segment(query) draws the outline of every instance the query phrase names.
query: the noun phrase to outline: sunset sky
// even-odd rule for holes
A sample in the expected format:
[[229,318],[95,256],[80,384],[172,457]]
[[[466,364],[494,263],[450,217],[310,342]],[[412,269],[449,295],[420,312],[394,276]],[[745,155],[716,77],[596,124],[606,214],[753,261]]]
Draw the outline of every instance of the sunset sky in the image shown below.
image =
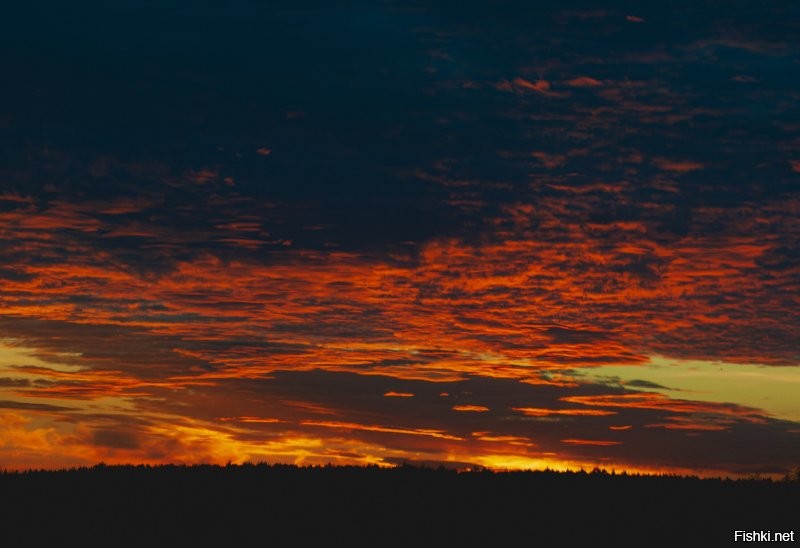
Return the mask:
[[459,1],[133,1],[67,3],[47,0],[5,9],[0,30],[0,470],[120,463],[274,462],[395,465],[404,461],[504,468],[590,468],[711,475],[782,474],[800,465],[800,32],[800,4],[794,1],[588,2]]

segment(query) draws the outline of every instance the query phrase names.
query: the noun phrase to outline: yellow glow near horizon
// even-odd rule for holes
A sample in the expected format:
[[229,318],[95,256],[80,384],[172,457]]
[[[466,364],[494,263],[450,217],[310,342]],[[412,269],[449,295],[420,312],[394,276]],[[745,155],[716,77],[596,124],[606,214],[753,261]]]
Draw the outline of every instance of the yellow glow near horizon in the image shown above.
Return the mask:
[[[63,372],[72,372],[81,371],[82,367],[54,361],[47,361],[42,359],[37,356],[34,350],[16,344],[13,339],[0,339],[0,370],[4,370],[22,378],[28,378],[29,374],[21,372],[11,368],[11,366],[30,366],[43,367]],[[74,358],[75,354],[62,354],[66,358]]]
[[[797,396],[800,391],[800,366],[766,366],[751,364],[734,364],[716,361],[680,360],[657,356],[652,358],[650,363],[642,366],[603,366],[580,371],[580,377],[598,380],[617,377],[622,384],[632,389],[658,392],[681,399],[719,403],[731,403],[759,409],[771,417],[800,423],[800,400]],[[662,386],[664,388],[630,385],[633,380],[644,381]]]

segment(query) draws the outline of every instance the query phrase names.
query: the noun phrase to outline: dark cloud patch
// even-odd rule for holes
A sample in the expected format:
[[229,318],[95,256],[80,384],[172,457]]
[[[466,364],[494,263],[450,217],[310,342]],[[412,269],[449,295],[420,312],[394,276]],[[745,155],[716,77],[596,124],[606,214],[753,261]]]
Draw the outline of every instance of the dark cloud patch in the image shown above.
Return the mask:
[[0,278],[16,282],[25,281],[31,280],[34,276],[24,272],[15,269],[9,268],[0,268]]
[[115,430],[102,429],[94,432],[92,436],[92,443],[98,446],[116,449],[138,449],[141,444],[134,433],[130,432]]
[[0,408],[35,411],[58,412],[70,411],[74,409],[68,407],[49,404],[13,401],[7,400],[0,400]]
[[638,389],[658,389],[669,390],[669,388],[654,382],[638,379],[632,379],[634,380],[625,381],[625,386],[632,387]]
[[167,337],[154,337],[143,331],[110,324],[84,324],[65,321],[13,318],[7,316],[0,318],[0,329],[5,336],[22,342],[30,348],[34,348],[36,358],[59,364],[88,366],[96,370],[111,370],[134,374],[143,378],[163,376],[196,368],[208,370],[212,367],[209,363],[185,353],[181,354],[173,351],[175,341]]
[[23,388],[28,387],[32,384],[30,380],[22,378],[14,378],[4,377],[0,379],[0,387],[7,388]]
[[554,342],[561,343],[589,343],[607,338],[609,334],[600,331],[588,330],[572,329],[557,327],[552,327],[547,329],[546,333]]

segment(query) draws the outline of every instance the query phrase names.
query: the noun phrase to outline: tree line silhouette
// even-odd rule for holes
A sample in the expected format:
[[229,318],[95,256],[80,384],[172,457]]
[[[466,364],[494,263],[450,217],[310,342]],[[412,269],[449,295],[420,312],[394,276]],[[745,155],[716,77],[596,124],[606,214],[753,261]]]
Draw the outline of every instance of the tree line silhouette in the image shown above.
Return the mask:
[[0,546],[336,546],[407,547],[426,546],[546,547],[571,546],[725,546],[732,542],[734,530],[788,531],[799,525],[796,515],[800,494],[800,470],[781,481],[753,477],[739,480],[615,473],[597,469],[591,472],[495,472],[483,469],[468,472],[405,465],[392,468],[340,466],[305,467],[259,464],[229,465],[99,466],[58,471],[0,472]]

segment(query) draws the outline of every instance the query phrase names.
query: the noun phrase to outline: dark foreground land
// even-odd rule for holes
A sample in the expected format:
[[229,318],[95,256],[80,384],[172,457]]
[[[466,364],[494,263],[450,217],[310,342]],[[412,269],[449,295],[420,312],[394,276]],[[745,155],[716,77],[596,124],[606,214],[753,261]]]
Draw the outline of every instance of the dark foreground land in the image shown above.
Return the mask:
[[543,472],[509,473],[465,472],[409,467],[390,469],[343,467],[301,468],[290,466],[98,466],[92,468],[53,472],[0,473],[0,546],[164,546],[334,546],[409,547],[426,546],[547,547],[570,546],[744,546],[751,543],[733,543],[735,530],[795,531],[795,542],[800,543],[800,481],[704,480],[693,478],[613,475],[605,473],[565,473]]

